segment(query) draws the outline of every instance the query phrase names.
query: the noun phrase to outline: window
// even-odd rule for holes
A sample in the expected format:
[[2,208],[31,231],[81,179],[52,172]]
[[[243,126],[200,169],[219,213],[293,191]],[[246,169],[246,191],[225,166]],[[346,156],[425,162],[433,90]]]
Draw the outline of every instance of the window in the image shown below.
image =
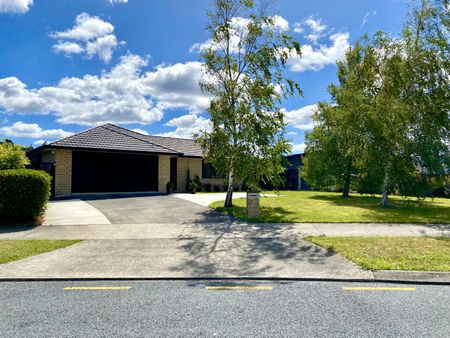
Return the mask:
[[219,175],[214,168],[211,163],[208,163],[202,162],[202,178],[224,178],[224,177]]

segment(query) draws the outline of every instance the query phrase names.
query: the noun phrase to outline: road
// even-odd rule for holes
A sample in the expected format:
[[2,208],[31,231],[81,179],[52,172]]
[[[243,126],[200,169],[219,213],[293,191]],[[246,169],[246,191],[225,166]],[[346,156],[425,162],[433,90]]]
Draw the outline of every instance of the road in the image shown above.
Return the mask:
[[0,337],[90,336],[209,337],[422,337],[450,337],[450,286],[330,282],[250,281],[195,281],[109,281],[9,282],[0,283],[1,304],[0,319]]

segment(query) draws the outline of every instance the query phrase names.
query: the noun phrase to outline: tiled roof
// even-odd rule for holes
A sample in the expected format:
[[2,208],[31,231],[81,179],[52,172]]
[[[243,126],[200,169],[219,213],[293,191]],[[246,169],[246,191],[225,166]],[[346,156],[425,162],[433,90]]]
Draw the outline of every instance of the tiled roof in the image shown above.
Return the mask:
[[202,149],[198,143],[191,139],[187,139],[166,137],[146,135],[144,135],[144,139],[148,140],[153,143],[158,144],[162,146],[170,148],[182,153],[186,156],[202,157]]
[[182,139],[144,135],[112,124],[105,124],[73,135],[48,144],[45,146],[54,147],[58,147],[84,149],[112,150],[169,154],[185,156],[195,156],[202,157],[202,152],[200,147],[194,140],[186,139]]

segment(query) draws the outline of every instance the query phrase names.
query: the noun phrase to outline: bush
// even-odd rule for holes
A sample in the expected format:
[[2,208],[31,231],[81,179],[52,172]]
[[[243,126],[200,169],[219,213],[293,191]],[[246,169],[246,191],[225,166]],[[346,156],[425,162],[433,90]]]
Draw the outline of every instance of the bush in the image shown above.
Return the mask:
[[43,214],[50,195],[51,177],[46,172],[42,171],[27,169],[16,169],[14,170],[0,170],[0,223],[28,221],[33,221]]
[[2,142],[0,145],[0,170],[11,169],[20,169],[24,167],[29,164],[29,160],[25,153],[19,145],[15,145],[9,142]]

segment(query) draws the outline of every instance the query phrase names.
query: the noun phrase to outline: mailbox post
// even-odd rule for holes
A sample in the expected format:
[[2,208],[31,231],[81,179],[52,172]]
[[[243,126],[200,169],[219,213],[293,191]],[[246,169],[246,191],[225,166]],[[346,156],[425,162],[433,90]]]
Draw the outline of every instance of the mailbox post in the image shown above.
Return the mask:
[[259,208],[260,201],[260,197],[259,192],[247,192],[247,217],[252,218],[258,218],[260,213],[260,206]]

